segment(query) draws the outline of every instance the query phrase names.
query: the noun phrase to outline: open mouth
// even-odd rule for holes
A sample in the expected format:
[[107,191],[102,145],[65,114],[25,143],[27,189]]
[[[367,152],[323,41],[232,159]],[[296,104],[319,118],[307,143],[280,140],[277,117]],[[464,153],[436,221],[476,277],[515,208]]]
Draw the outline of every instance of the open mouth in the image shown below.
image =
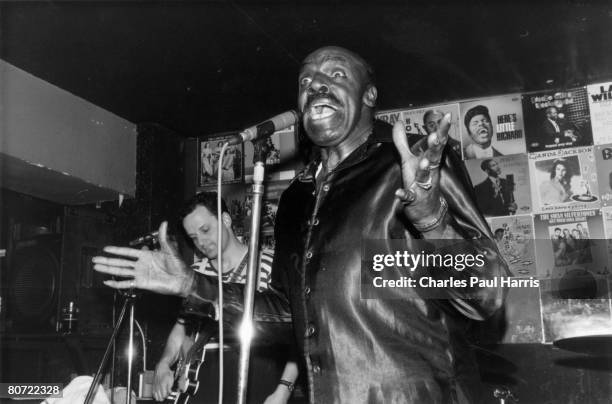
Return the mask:
[[308,109],[308,113],[312,120],[318,120],[327,118],[331,116],[336,112],[338,108],[327,101],[319,100],[320,101],[315,101],[310,105]]

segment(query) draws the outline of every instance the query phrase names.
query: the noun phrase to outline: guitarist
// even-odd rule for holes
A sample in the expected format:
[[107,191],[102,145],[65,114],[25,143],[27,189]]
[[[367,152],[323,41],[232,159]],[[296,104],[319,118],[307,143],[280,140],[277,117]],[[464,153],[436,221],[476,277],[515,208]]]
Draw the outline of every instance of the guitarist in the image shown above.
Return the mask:
[[[190,199],[181,213],[182,223],[186,234],[192,241],[197,250],[203,254],[204,258],[192,265],[193,270],[207,276],[218,277],[217,254],[217,228],[219,224],[217,217],[217,194],[213,192],[200,192]],[[157,401],[162,401],[169,395],[174,383],[174,373],[170,368],[178,359],[181,353],[183,358],[195,341],[193,337],[196,330],[191,321],[187,322],[187,316],[179,316],[168,337],[164,351],[155,369],[153,396]],[[226,205],[222,199],[222,250],[223,258],[222,281],[230,283],[245,283],[247,273],[248,247],[239,241],[232,228],[232,220]],[[283,377],[277,389],[270,398],[287,398],[268,402],[286,402],[290,395],[297,376],[297,367],[294,362],[289,362],[286,366]],[[258,290],[267,289],[270,279],[273,256],[273,250],[262,250],[260,254],[260,264]],[[200,338],[211,338],[208,334]]]

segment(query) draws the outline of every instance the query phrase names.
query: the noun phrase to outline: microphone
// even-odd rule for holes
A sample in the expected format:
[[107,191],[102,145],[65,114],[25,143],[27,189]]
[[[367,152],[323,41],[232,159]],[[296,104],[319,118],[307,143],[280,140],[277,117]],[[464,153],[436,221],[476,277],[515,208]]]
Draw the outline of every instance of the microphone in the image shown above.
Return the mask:
[[253,141],[261,139],[271,135],[275,132],[279,130],[285,129],[295,124],[299,121],[298,113],[294,110],[289,110],[289,111],[282,113],[254,126],[248,128],[236,135],[233,135],[228,142],[230,146],[233,145],[238,145],[247,141]]
[[159,242],[158,238],[159,234],[157,230],[148,233],[135,239],[128,242],[128,245],[133,248],[145,246],[149,247],[158,243]]

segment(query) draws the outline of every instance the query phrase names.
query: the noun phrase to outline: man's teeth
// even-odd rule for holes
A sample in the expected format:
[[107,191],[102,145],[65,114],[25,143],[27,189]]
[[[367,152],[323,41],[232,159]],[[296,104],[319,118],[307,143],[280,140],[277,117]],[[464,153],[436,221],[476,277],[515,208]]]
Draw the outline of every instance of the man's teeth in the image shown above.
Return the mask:
[[311,108],[311,117],[314,119],[321,119],[326,118],[334,114],[335,110],[334,109],[324,105],[316,105]]

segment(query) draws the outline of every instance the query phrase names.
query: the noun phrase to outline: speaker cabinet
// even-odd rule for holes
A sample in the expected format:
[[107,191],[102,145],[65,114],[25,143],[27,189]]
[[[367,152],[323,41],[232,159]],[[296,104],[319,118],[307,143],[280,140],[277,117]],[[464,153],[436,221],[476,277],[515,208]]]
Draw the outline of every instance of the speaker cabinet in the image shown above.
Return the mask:
[[60,290],[60,278],[61,236],[54,234],[49,235],[42,235],[18,241],[15,245],[10,267],[8,294],[9,317],[16,330],[30,330],[39,332],[52,331],[55,327],[55,321]]
[[61,271],[62,277],[61,281],[60,308],[67,308],[72,301],[79,310],[77,323],[78,331],[92,334],[108,332],[112,327],[113,290],[101,283],[106,277],[93,270],[92,257],[102,254],[102,248],[107,245],[113,244],[113,220],[108,216],[93,209],[69,207],[65,209],[63,232]]

